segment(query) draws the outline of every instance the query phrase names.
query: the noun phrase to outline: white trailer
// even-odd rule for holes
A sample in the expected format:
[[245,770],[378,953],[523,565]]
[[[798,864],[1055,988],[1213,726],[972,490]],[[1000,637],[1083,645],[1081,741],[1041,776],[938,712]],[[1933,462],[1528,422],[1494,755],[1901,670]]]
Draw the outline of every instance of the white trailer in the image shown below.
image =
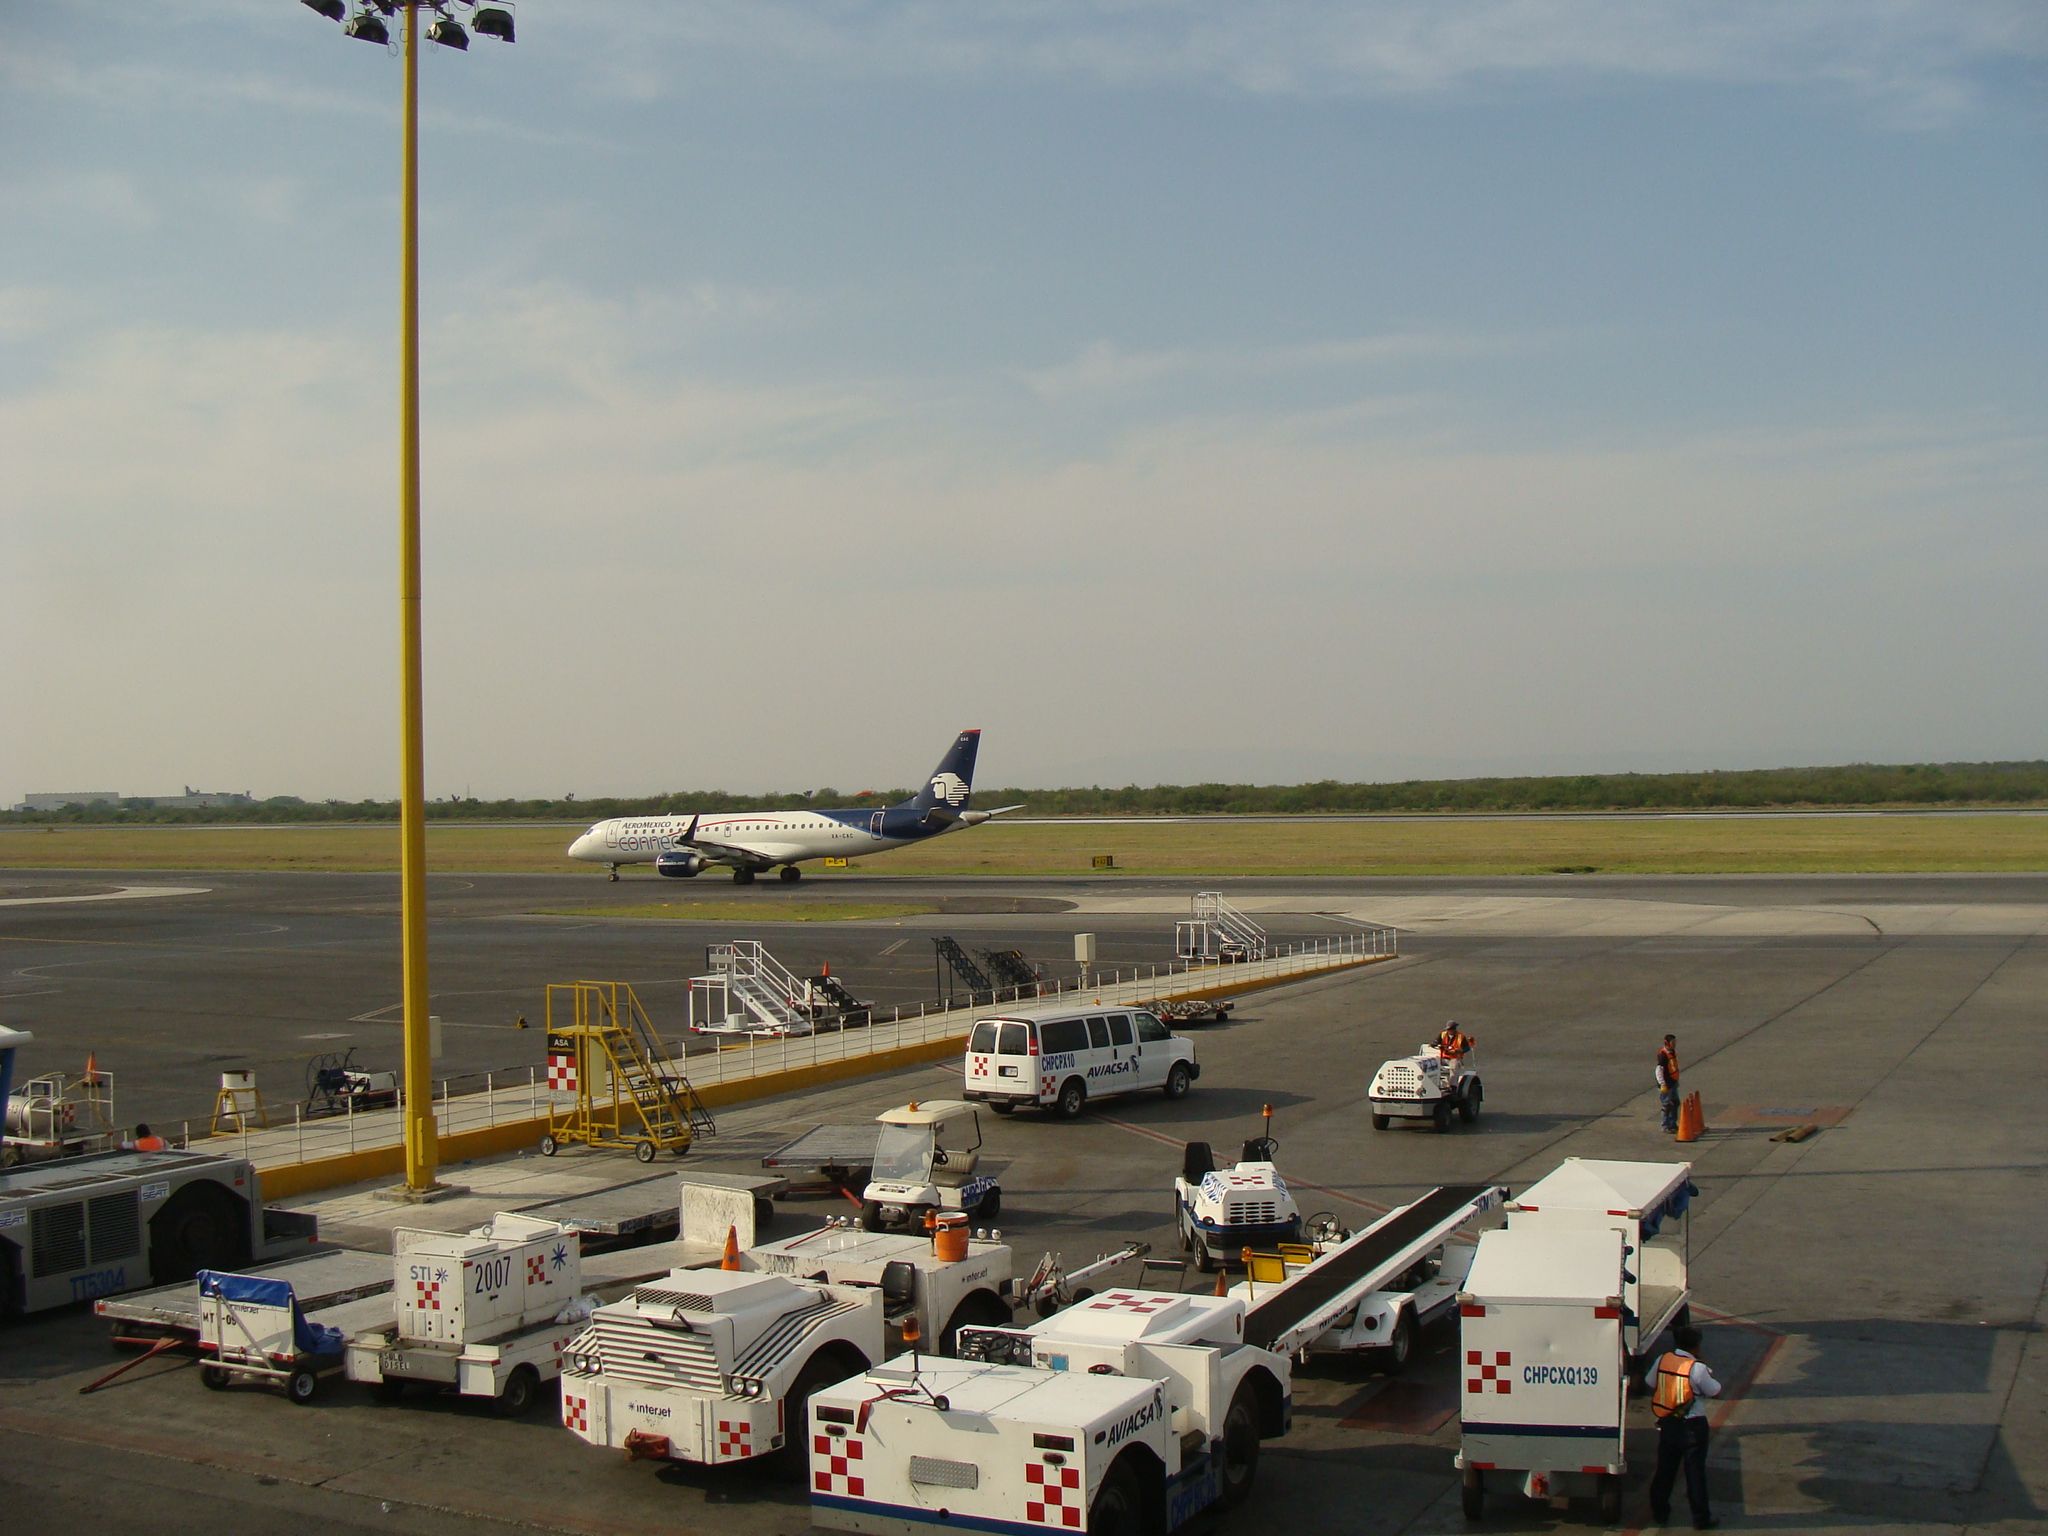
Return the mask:
[[1453,1313],[1471,1265],[1472,1246],[1450,1241],[1499,1208],[1507,1192],[1497,1186],[1448,1186],[1392,1212],[1356,1234],[1299,1259],[1293,1253],[1254,1254],[1248,1279],[1231,1290],[1253,1304],[1285,1302],[1297,1314],[1284,1330],[1260,1341],[1305,1362],[1312,1353],[1345,1353],[1368,1358],[1392,1375],[1406,1369],[1423,1329]]
[[1117,1289],[1094,1296],[1026,1329],[965,1329],[958,1360],[906,1355],[813,1395],[809,1425],[809,1484],[814,1525],[858,1532],[925,1533],[936,1523],[989,1532],[1083,1531],[1109,1536],[1180,1530],[1204,1510],[1241,1503],[1254,1483],[1262,1440],[1284,1434],[1289,1424],[1291,1380],[1287,1356],[1249,1343],[1251,1314],[1241,1299]]
[[1571,1157],[1506,1205],[1510,1228],[1542,1227],[1566,1231],[1613,1229],[1622,1233],[1627,1261],[1623,1304],[1627,1310],[1623,1336],[1632,1374],[1640,1378],[1642,1365],[1665,1330],[1689,1322],[1689,1206],[1699,1189],[1692,1183],[1690,1163],[1611,1161]]
[[347,1375],[394,1401],[409,1383],[419,1383],[493,1401],[503,1415],[520,1416],[535,1406],[544,1384],[558,1378],[563,1349],[588,1320],[593,1305],[582,1296],[579,1240],[575,1232],[556,1222],[499,1212],[489,1224],[462,1235],[406,1228],[394,1233],[395,1321],[354,1334],[345,1352]]
[[561,1412],[563,1425],[591,1444],[624,1450],[628,1457],[713,1465],[748,1460],[787,1450],[785,1467],[793,1477],[801,1472],[802,1426],[812,1393],[867,1367],[884,1355],[886,1325],[881,1287],[832,1284],[742,1270],[675,1270],[662,1279],[640,1285],[626,1299],[598,1308],[563,1353]]
[[303,1405],[312,1401],[323,1378],[342,1369],[344,1344],[340,1331],[308,1320],[288,1280],[203,1270],[195,1278],[200,1317],[198,1343],[203,1360],[198,1373],[202,1386],[220,1391],[234,1380],[255,1380],[281,1386],[292,1403]]
[[1456,1457],[1466,1518],[1480,1519],[1488,1492],[1507,1489],[1554,1502],[1591,1494],[1608,1523],[1619,1519],[1624,1461],[1624,1423],[1629,1392],[1624,1339],[1623,1236],[1612,1229],[1535,1229],[1512,1226],[1482,1234],[1460,1303],[1461,1443]]

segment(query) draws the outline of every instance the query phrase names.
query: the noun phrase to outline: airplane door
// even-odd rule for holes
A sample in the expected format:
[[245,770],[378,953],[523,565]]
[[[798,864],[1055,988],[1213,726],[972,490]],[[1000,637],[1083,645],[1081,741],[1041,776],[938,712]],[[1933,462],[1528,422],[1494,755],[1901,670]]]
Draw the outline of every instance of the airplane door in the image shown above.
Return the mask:
[[871,814],[869,830],[871,836],[878,838],[883,837],[883,832],[885,812],[877,810]]

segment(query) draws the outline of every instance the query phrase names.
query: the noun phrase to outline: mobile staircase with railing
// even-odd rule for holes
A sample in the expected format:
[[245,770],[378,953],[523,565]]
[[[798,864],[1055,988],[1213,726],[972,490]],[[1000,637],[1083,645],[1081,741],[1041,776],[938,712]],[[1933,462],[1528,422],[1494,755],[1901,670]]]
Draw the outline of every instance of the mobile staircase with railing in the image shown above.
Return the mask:
[[756,940],[740,940],[707,946],[707,973],[688,980],[688,1027],[695,1033],[782,1036],[812,1034],[816,1027],[811,1004],[816,982],[795,975]]
[[962,1003],[970,1007],[993,1002],[998,987],[982,965],[951,935],[934,937],[938,991],[947,1008]]
[[570,1141],[593,1147],[630,1148],[643,1163],[664,1149],[681,1156],[698,1136],[715,1134],[715,1121],[686,1078],[669,1065],[667,1050],[630,984],[583,981],[546,986],[546,1036],[549,1088],[574,1092],[575,1104],[550,1112],[539,1150],[548,1157]]
[[872,1019],[873,1001],[860,999],[841,980],[826,970],[808,980],[814,1022],[843,1028],[867,1025]]
[[1019,949],[993,949],[981,951],[987,971],[997,986],[1005,988],[1030,989],[1036,987],[1042,979],[1038,970]]
[[1189,964],[1212,964],[1259,961],[1266,959],[1271,945],[1265,929],[1225,900],[1220,891],[1203,891],[1193,895],[1190,918],[1176,923],[1176,956]]

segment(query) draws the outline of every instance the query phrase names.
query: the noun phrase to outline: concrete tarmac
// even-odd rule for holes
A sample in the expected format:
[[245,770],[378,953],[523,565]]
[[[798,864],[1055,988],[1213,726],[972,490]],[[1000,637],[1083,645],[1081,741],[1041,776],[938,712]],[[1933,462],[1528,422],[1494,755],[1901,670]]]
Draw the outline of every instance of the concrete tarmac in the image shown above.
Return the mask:
[[[2048,877],[1228,883],[1233,896],[1305,931],[1374,913],[1404,913],[1404,960],[1251,998],[1228,1024],[1195,1030],[1205,1074],[1188,1099],[1107,1102],[1073,1125],[1023,1115],[987,1124],[992,1160],[1006,1164],[1003,1223],[1025,1269],[1047,1248],[1079,1261],[1134,1236],[1171,1250],[1170,1184],[1186,1139],[1231,1146],[1274,1104],[1281,1163],[1304,1203],[1354,1221],[1447,1179],[1493,1179],[1521,1188],[1570,1155],[1694,1161],[1693,1279],[1707,1357],[1730,1387],[1717,1411],[1711,1463],[1715,1510],[1729,1529],[1874,1532],[2048,1531],[2048,1375],[2040,1335],[2048,1253],[2048,1120],[2036,1103],[2048,1056]],[[344,1528],[685,1530],[767,1536],[806,1528],[804,1504],[764,1476],[625,1466],[540,1417],[512,1425],[447,1400],[383,1407],[344,1385],[310,1411],[257,1392],[204,1393],[188,1363],[156,1360],[90,1398],[74,1389],[114,1361],[90,1316],[60,1312],[0,1336],[0,1507],[28,1508],[62,1485],[72,1520],[220,1533],[318,1521]],[[174,1009],[186,1051],[221,1052],[223,988],[249,999],[248,1040],[313,1029],[325,989],[379,1000],[375,931],[393,932],[391,883],[347,877],[177,877],[209,897],[0,910],[6,988],[125,1003],[140,1047],[171,1054],[177,1044],[144,1034],[156,1006]],[[1429,1533],[1464,1529],[1450,1460],[1457,1440],[1455,1338],[1444,1333],[1396,1380],[1321,1359],[1297,1372],[1295,1432],[1268,1446],[1251,1503],[1209,1527],[1236,1536],[1284,1519],[1305,1529]],[[590,975],[622,977],[688,943],[664,926],[518,916],[555,893],[482,880],[436,893],[436,923],[460,935],[441,1012],[474,985]],[[1192,886],[948,881],[942,898],[1063,904],[1065,912],[953,914],[902,928],[791,935],[871,957],[905,936],[928,968],[930,930],[1032,935],[1050,953],[1077,927],[1115,935],[1132,957],[1159,958],[1162,919]],[[1377,1061],[1410,1050],[1450,1016],[1477,1035],[1487,1113],[1468,1131],[1369,1130],[1361,1096]],[[782,1136],[949,1089],[958,1069],[925,1068],[727,1110],[692,1162],[746,1168]],[[1679,1149],[1657,1129],[1649,1058],[1672,1029],[1711,1130]],[[1496,1497],[1486,1528],[1535,1531],[1585,1523],[1591,1513]],[[1627,1522],[1642,1522],[1654,1436],[1640,1406],[1632,1421]],[[786,1229],[835,1207],[798,1201],[782,1208]],[[1823,1126],[1799,1145],[1768,1138],[1795,1121]],[[604,902],[622,888],[574,880],[576,898]]]

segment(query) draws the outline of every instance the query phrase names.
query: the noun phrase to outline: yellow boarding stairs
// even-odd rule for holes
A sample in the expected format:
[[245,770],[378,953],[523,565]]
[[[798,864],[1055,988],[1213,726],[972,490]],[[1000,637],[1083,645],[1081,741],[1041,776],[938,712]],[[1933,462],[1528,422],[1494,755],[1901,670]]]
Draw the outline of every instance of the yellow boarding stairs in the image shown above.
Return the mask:
[[582,981],[546,986],[546,1032],[549,1088],[574,1090],[576,1103],[551,1114],[539,1151],[552,1157],[562,1144],[573,1142],[596,1148],[630,1148],[641,1162],[651,1162],[662,1149],[682,1156],[697,1136],[715,1134],[715,1122],[685,1077],[666,1066],[667,1053],[651,1021],[629,983]]

